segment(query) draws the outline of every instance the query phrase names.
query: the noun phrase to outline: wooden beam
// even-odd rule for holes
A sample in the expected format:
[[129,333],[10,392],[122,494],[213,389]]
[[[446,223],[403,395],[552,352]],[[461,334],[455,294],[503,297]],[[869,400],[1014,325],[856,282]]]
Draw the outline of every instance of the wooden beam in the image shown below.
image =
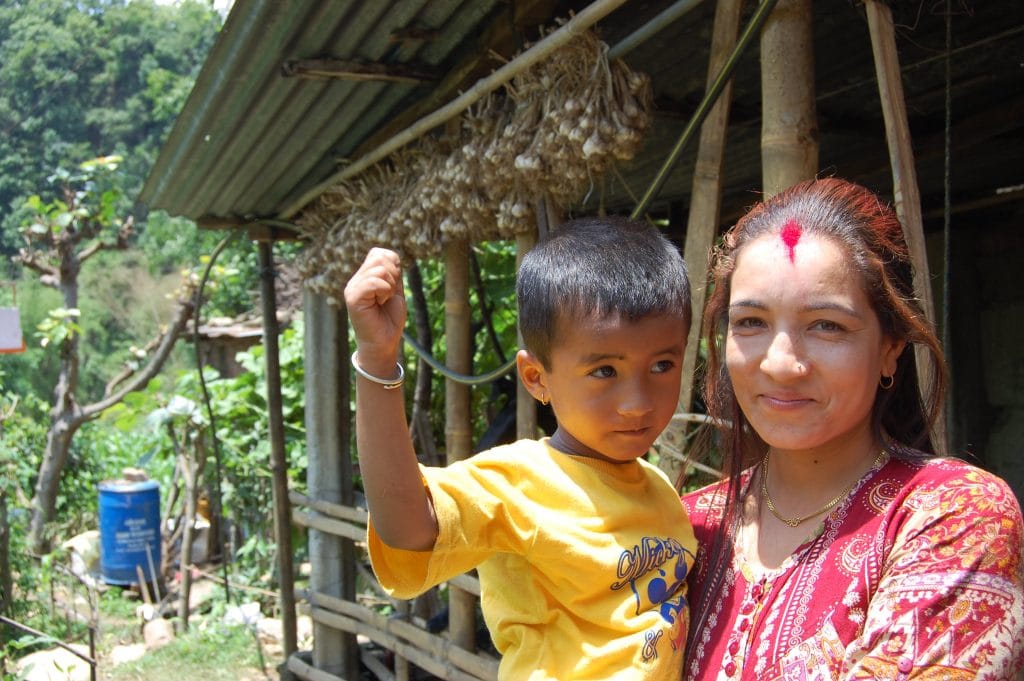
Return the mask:
[[[690,276],[693,314],[682,369],[682,377],[677,412],[690,412],[694,389],[694,375],[699,351],[703,309],[706,298],[706,276],[709,252],[716,236],[719,224],[725,142],[730,110],[732,80],[727,84],[702,125],[693,175],[690,206],[685,237],[684,253]],[[742,0],[719,0],[716,7],[708,67],[707,87],[710,88],[736,44],[739,28]],[[680,451],[685,451],[682,435],[685,425],[681,424],[665,431],[664,437],[671,439]],[[679,474],[680,462],[673,457],[662,457],[660,465],[673,480]]]
[[499,11],[487,26],[479,33],[475,43],[464,48],[468,56],[451,69],[431,92],[377,130],[353,151],[352,157],[357,158],[369,152],[419,119],[440,106],[475,81],[484,76],[495,66],[494,54],[510,57],[519,47],[516,28],[520,17],[550,16],[557,3],[552,0],[528,0],[515,3],[516,16],[511,18],[506,10]]
[[274,527],[279,579],[280,601],[284,651],[286,658],[296,651],[297,645],[293,558],[288,495],[287,466],[284,448],[284,432],[279,347],[279,333],[276,310],[272,247],[270,243],[259,243],[261,293],[264,331],[263,339],[266,370],[266,392],[270,449]]
[[[865,5],[883,114],[893,180],[894,203],[909,248],[914,274],[914,287],[928,320],[935,329],[936,319],[929,270],[913,148],[911,142],[891,9],[885,3],[878,0],[866,0]],[[932,379],[928,370],[928,351],[922,344],[915,347],[919,382],[924,395]],[[939,419],[935,427],[934,440],[938,453],[944,453],[947,449],[944,419]]]
[[818,170],[819,147],[815,103],[813,42],[812,31],[813,14],[810,0],[779,0],[762,32],[761,51],[761,75],[763,115],[761,147],[764,197],[769,197],[798,182],[814,178]]
[[[307,397],[305,413],[306,441],[308,460],[306,478],[310,499],[294,491],[289,494],[289,502],[308,506],[315,511],[363,524],[354,534],[335,533],[322,526],[313,526],[308,534],[308,547],[311,566],[310,588],[341,598],[354,599],[358,560],[354,542],[365,542],[367,515],[364,510],[351,508],[354,504],[354,477],[350,446],[352,423],[350,411],[351,383],[349,363],[347,313],[329,304],[326,297],[304,289],[302,298],[305,323],[304,350],[306,367],[304,386]],[[313,665],[318,669],[346,678],[356,678],[359,666],[359,651],[355,636],[314,623]],[[293,508],[293,522],[299,511]]]
[[[469,300],[469,244],[467,239],[449,241],[444,250],[445,272],[445,315],[446,367],[457,373],[467,375],[472,373],[472,357],[471,318]],[[472,456],[472,422],[470,386],[446,378],[445,383],[445,401],[446,423],[445,430],[447,464]],[[475,596],[457,588],[451,588],[449,596],[449,628],[453,642],[467,650],[475,651],[476,601]]]
[[290,59],[285,61],[281,68],[282,76],[318,80],[338,80],[386,82],[395,82],[419,85],[434,83],[440,79],[437,70],[426,66],[411,64],[390,64],[362,62],[329,58],[319,59]]

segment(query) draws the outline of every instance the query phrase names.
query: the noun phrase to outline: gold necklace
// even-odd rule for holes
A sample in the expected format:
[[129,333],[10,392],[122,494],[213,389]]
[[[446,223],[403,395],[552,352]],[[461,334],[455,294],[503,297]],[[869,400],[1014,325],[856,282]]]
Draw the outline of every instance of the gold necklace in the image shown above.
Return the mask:
[[[860,480],[862,476],[856,479],[840,493],[819,510],[808,515],[794,518],[787,518],[780,514],[769,495],[767,483],[767,469],[769,454],[767,451],[762,462],[761,487],[762,495],[770,512],[779,520],[790,527],[795,528],[804,522],[820,515],[830,510],[847,497]],[[881,450],[869,468],[873,469],[879,463],[885,452]]]

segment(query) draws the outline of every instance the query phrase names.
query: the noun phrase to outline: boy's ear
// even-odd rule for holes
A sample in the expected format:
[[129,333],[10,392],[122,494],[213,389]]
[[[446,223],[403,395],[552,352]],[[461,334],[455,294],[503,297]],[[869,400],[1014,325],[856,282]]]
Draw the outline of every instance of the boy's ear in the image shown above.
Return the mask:
[[545,403],[550,400],[546,383],[546,370],[538,358],[527,350],[518,350],[516,357],[517,369],[521,381],[531,395],[540,402]]

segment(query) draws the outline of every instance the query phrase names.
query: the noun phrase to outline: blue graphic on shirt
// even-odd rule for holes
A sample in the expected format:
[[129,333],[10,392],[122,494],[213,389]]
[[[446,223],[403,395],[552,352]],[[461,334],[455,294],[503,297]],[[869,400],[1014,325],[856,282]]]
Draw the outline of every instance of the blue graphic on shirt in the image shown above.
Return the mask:
[[[651,609],[657,609],[672,635],[669,639],[673,650],[680,650],[685,640],[686,632],[686,603],[683,587],[688,571],[688,560],[692,562],[694,555],[673,538],[644,537],[639,544],[621,553],[618,566],[618,581],[612,584],[612,590],[619,590],[628,585],[635,598],[635,614]],[[645,661],[657,658],[657,645],[662,638],[663,629],[655,628],[646,633],[642,656]],[[645,590],[641,594],[642,582],[650,577]]]

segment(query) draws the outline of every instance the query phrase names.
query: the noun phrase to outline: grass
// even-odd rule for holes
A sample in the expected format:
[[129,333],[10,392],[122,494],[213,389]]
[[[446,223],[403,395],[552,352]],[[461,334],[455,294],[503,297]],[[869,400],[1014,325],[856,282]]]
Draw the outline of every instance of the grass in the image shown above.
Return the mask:
[[[205,681],[262,681],[279,678],[275,665],[281,662],[279,651],[263,651],[253,632],[244,626],[223,624],[225,607],[222,599],[215,597],[206,603],[203,612],[194,612],[190,618],[190,630],[160,648],[148,651],[138,660],[112,665],[112,653],[117,646],[143,643],[141,622],[136,611],[142,601],[129,597],[129,591],[111,587],[99,594],[96,652],[99,663],[98,678],[110,681],[182,681],[188,679],[201,679]],[[76,606],[77,617],[68,615],[76,593],[62,586],[54,590],[56,606],[50,606],[49,589],[17,594],[19,610],[16,619],[69,643],[87,644],[89,607],[84,601]],[[49,641],[19,633],[13,634],[0,624],[0,680],[13,680],[13,659],[37,650],[53,647]]]
[[265,678],[260,669],[260,659],[255,638],[249,630],[242,626],[230,626],[209,621],[197,620],[186,634],[176,637],[174,641],[163,647],[149,652],[138,660],[104,670],[102,677],[116,681],[142,680],[149,681],[180,681],[184,679],[201,679],[211,681]]

